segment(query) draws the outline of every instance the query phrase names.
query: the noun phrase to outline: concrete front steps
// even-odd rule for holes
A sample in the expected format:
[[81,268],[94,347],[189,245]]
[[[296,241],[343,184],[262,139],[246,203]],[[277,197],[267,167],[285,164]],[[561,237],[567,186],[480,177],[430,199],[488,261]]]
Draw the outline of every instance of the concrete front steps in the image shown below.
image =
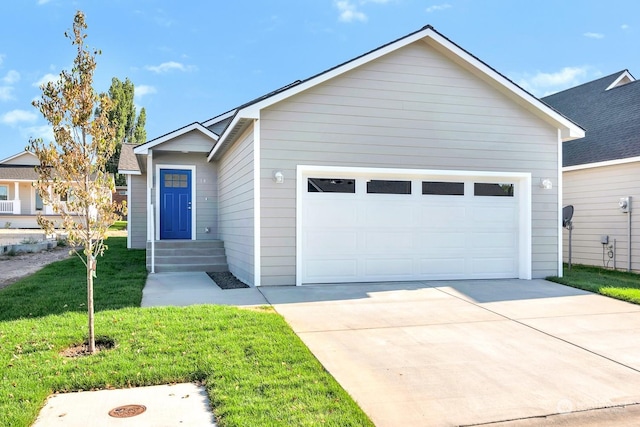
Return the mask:
[[[155,242],[155,272],[192,272],[196,271],[209,272],[224,272],[229,271],[225,253],[224,242],[219,240],[164,240]],[[147,242],[146,251],[146,266],[148,271],[151,271],[151,242]]]

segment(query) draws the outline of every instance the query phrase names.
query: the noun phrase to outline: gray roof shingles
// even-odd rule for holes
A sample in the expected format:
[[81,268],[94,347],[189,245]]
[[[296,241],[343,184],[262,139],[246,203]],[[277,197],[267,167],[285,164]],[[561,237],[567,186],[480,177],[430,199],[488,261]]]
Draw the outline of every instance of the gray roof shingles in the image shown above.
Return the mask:
[[586,137],[563,143],[563,167],[573,166],[640,156],[640,81],[636,81],[606,90],[625,70],[540,99],[581,126],[586,130]]
[[34,181],[38,180],[38,175],[35,170],[34,166],[10,165],[0,165],[0,180],[25,180]]
[[121,150],[119,161],[118,169],[122,171],[140,171],[140,166],[138,163],[137,158],[133,150],[136,145],[128,144],[123,144]]

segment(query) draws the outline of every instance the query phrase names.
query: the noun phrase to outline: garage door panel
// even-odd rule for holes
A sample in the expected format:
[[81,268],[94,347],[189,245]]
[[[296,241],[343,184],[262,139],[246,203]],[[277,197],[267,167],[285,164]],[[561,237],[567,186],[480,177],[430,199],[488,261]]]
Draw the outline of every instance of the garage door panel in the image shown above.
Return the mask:
[[513,224],[514,220],[517,216],[517,212],[514,206],[501,207],[499,206],[474,206],[471,217],[475,224],[497,225],[506,224],[510,225]]
[[318,227],[355,227],[358,223],[358,203],[354,200],[347,201],[343,200],[330,199],[322,200],[316,199],[305,202],[303,218],[305,226]]
[[312,256],[320,254],[349,254],[356,253],[358,249],[358,233],[353,230],[315,229],[317,230],[305,232],[304,246],[305,252]]
[[460,278],[464,277],[466,268],[465,258],[461,257],[450,257],[446,258],[435,258],[421,259],[419,262],[419,274],[426,276],[437,276],[438,279],[443,278]]
[[364,263],[364,274],[365,278],[370,278],[374,279],[382,277],[390,278],[390,276],[403,277],[412,277],[413,273],[413,263],[411,259],[403,258],[385,258],[381,259],[367,259]]
[[450,227],[452,223],[462,224],[466,221],[467,215],[467,209],[463,206],[426,206],[427,201],[422,200],[419,209],[419,225],[421,226],[442,228],[440,227]]
[[431,253],[434,249],[443,250],[453,249],[456,250],[464,250],[466,247],[467,235],[462,231],[448,233],[443,231],[430,230],[421,233],[417,233],[418,239],[418,249],[423,253],[427,252]]
[[401,252],[402,253],[411,253],[415,252],[415,235],[409,232],[403,230],[389,231],[378,231],[372,230],[364,232],[364,246],[366,249],[367,253],[378,254],[385,254]]
[[375,203],[368,200],[361,205],[361,215],[362,221],[361,225],[365,227],[378,227],[385,224],[393,225],[398,224],[407,224],[413,222],[413,218],[412,205],[404,203],[395,203],[385,198],[381,198]]
[[354,259],[324,259],[318,260],[310,259],[305,262],[305,274],[309,283],[329,283],[333,281],[345,281],[358,278],[358,262]]

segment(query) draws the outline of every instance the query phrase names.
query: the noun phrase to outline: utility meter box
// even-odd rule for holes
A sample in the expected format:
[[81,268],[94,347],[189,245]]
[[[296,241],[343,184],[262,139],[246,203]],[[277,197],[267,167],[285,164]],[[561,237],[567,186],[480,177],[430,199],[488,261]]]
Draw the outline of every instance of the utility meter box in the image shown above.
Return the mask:
[[627,197],[620,198],[619,203],[619,207],[621,212],[624,213],[629,213],[631,210],[631,196]]

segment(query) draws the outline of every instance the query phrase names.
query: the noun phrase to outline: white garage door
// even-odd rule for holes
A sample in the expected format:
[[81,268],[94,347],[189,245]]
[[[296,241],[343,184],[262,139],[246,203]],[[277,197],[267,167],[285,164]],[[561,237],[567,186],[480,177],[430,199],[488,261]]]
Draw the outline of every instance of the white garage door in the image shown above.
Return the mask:
[[521,190],[517,181],[492,177],[458,177],[446,179],[427,176],[405,178],[352,175],[339,173],[334,176],[315,174],[303,175],[301,231],[301,283],[314,283],[455,279],[518,278],[519,240],[519,194]]

